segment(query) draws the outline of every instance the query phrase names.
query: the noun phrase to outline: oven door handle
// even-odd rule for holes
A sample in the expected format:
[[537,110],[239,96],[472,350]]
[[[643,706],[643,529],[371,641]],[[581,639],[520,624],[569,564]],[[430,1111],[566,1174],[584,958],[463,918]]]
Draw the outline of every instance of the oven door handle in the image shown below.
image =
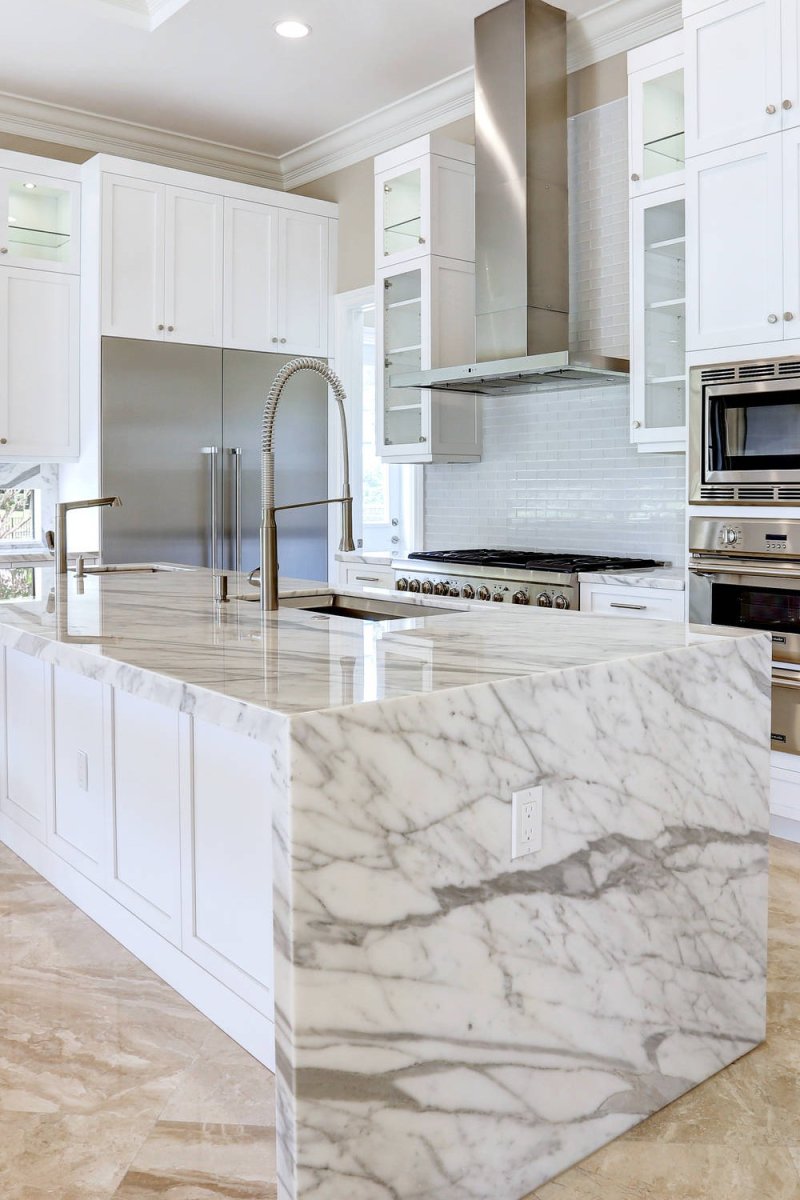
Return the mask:
[[697,566],[690,563],[689,568],[690,573],[699,577],[709,578],[720,575],[742,576],[790,579],[800,581],[800,569],[794,567],[776,568],[761,567],[757,563],[740,561],[733,563],[729,562],[718,566],[705,563]]
[[800,672],[788,671],[784,671],[773,669],[772,676],[773,685],[781,686],[793,689],[800,690]]

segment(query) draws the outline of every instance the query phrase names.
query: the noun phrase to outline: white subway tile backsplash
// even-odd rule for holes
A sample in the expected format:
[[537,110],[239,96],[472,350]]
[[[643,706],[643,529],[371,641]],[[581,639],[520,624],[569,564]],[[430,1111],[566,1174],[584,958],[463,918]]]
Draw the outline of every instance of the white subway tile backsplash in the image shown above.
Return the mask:
[[[480,545],[639,555],[680,563],[684,555],[685,456],[641,454],[629,442],[630,417],[627,385],[608,388],[483,400],[483,460],[476,464],[433,465],[425,468],[425,548],[442,549]],[[571,293],[570,346],[628,357],[628,225],[626,101],[620,100],[570,120],[570,181]]]

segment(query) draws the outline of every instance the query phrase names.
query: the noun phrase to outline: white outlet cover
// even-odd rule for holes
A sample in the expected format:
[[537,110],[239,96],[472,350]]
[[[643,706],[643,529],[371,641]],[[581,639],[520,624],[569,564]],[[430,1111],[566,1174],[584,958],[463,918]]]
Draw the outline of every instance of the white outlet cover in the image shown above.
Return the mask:
[[528,788],[512,793],[512,843],[511,856],[512,860],[536,853],[541,850],[543,837],[543,785],[534,785]]

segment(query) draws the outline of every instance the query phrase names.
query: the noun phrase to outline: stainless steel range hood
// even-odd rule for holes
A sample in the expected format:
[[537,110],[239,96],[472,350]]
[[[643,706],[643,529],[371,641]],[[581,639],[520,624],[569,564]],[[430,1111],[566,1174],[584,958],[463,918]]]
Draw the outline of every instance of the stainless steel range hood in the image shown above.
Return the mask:
[[392,387],[445,389],[496,395],[626,382],[630,368],[628,360],[568,351],[569,296],[566,13],[539,0],[510,0],[478,17],[475,23],[476,226],[476,364],[391,376]]

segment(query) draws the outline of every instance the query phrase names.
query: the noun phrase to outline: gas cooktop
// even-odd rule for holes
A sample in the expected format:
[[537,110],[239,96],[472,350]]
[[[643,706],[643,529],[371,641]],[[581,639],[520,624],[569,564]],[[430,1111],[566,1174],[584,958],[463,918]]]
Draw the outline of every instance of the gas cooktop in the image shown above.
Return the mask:
[[614,571],[649,568],[659,565],[655,560],[640,558],[629,558],[599,555],[575,554],[561,554],[537,551],[525,551],[494,549],[474,549],[468,550],[418,552],[409,554],[409,559],[454,566],[458,565],[570,574],[586,571]]

